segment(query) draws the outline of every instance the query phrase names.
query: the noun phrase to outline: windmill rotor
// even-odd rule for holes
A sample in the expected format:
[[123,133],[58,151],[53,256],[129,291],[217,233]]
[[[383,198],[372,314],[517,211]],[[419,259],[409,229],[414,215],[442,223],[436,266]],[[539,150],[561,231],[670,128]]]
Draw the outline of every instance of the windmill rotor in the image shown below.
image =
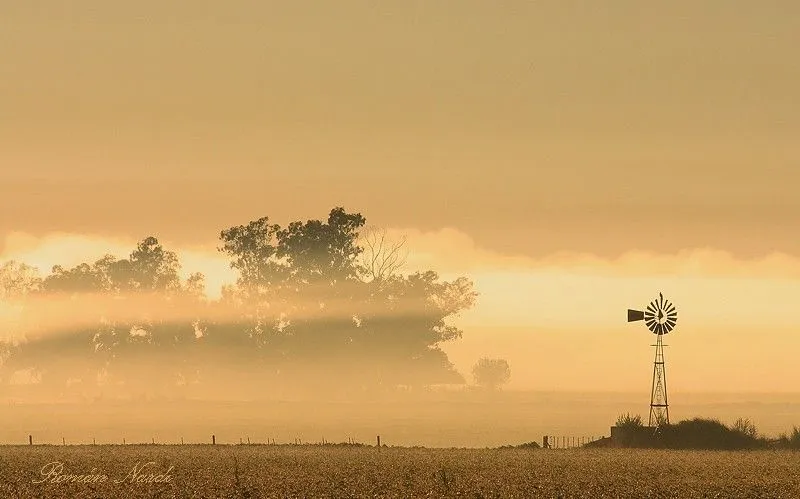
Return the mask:
[[677,323],[677,310],[674,304],[664,298],[662,293],[659,293],[659,297],[648,304],[644,311],[628,309],[628,322],[643,321],[649,330],[656,335],[662,335],[667,334],[673,330]]

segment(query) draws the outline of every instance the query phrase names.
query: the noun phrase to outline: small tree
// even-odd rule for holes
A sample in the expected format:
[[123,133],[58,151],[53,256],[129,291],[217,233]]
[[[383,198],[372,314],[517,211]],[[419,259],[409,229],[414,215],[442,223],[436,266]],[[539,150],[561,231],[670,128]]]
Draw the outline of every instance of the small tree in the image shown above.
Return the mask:
[[17,261],[12,260],[0,264],[0,301],[8,301],[25,298],[33,292],[39,289],[41,282],[39,275],[38,269]]
[[508,382],[510,378],[511,372],[510,366],[506,360],[502,359],[491,359],[484,357],[479,360],[473,367],[472,372],[474,378],[477,385],[493,390]]

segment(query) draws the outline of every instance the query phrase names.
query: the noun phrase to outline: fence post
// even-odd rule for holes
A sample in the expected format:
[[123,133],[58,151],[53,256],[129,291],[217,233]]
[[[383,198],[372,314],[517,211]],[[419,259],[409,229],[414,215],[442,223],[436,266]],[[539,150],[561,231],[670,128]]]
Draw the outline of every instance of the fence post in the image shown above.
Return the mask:
[[29,435],[29,445],[33,445],[32,439],[32,435]]
[[378,450],[380,450],[381,444],[380,439],[380,435],[378,435],[377,438],[377,444]]
[[216,441],[215,443],[215,435],[212,434],[212,445],[215,445]]

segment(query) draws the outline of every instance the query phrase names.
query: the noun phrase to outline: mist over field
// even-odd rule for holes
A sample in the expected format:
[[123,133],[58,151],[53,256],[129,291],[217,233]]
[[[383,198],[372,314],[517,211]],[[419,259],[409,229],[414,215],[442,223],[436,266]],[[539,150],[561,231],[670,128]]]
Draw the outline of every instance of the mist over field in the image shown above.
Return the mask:
[[[15,259],[2,265],[4,328],[0,441],[15,444],[34,434],[38,443],[208,442],[213,434],[219,443],[355,441],[372,444],[378,434],[391,446],[480,447],[541,439],[545,435],[590,439],[606,436],[619,413],[646,413],[651,358],[648,332],[610,328],[601,320],[590,326],[592,314],[608,314],[609,323],[620,322],[616,312],[586,301],[573,307],[541,308],[555,298],[539,294],[537,317],[545,319],[537,328],[513,327],[527,307],[520,295],[506,294],[505,323],[497,295],[478,292],[470,278],[451,271],[447,280],[432,270],[410,270],[406,265],[420,254],[418,247],[407,249],[405,237],[365,226],[365,218],[336,207],[326,220],[307,220],[282,227],[263,218],[221,231],[219,251],[236,277],[216,294],[208,291],[204,274],[184,270],[180,257],[152,237],[144,238],[128,256],[97,255],[70,266],[54,265],[48,274]],[[725,352],[730,343],[718,334],[690,334],[668,358],[677,368],[670,375],[673,418],[716,417],[726,421],[748,416],[763,434],[778,435],[800,419],[800,398],[779,384],[769,390],[737,378],[732,391],[714,393],[716,387],[725,386],[728,366],[703,352]],[[481,376],[471,368],[482,357],[511,360],[511,370]],[[482,315],[473,313],[483,300],[490,302]],[[746,325],[724,330],[726,334],[742,334]],[[513,274],[494,273],[491,279],[513,279]],[[748,353],[750,360],[760,353],[756,345]],[[764,273],[764,263],[748,271]],[[736,351],[727,351],[728,360],[736,360]],[[705,377],[692,379],[699,368]]]
[[[621,413],[647,414],[648,392],[644,390],[640,393],[592,393],[508,392],[491,396],[473,392],[406,394],[378,397],[327,397],[323,394],[308,398],[293,396],[245,400],[234,393],[207,393],[208,398],[164,400],[156,399],[126,402],[47,403],[5,404],[0,419],[0,441],[10,444],[27,444],[28,435],[33,435],[35,443],[60,445],[63,439],[68,444],[109,443],[210,443],[213,434],[218,444],[259,443],[312,443],[353,441],[375,446],[377,434],[386,445],[440,447],[493,447],[531,441],[541,443],[544,435],[590,439],[609,435],[609,428]],[[800,416],[800,403],[796,396],[781,394],[693,394],[671,393],[672,417],[675,421],[697,417],[717,418],[730,425],[739,417],[748,417],[766,437],[776,437],[794,425]]]

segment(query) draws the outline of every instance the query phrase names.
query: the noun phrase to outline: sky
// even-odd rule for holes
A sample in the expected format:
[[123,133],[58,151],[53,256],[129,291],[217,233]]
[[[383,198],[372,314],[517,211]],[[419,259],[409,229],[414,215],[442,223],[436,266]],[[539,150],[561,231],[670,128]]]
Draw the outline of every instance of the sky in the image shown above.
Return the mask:
[[679,307],[679,326],[669,339],[670,390],[796,391],[793,375],[800,323],[792,313],[800,297],[800,139],[800,4],[789,0],[646,3],[622,0],[593,5],[573,1],[501,2],[458,1],[226,2],[152,1],[0,2],[0,260],[17,258],[42,267],[91,260],[107,252],[127,255],[139,240],[151,234],[181,254],[186,270],[204,270],[213,289],[232,278],[224,260],[215,251],[219,230],[267,215],[279,223],[324,217],[334,205],[363,213],[370,223],[408,237],[409,267],[432,268],[448,276],[469,275],[481,294],[476,307],[459,319],[465,339],[448,348],[462,373],[483,353],[510,359],[513,386],[520,389],[649,390],[653,337],[641,326],[624,323],[626,308],[642,308],[661,291]]

